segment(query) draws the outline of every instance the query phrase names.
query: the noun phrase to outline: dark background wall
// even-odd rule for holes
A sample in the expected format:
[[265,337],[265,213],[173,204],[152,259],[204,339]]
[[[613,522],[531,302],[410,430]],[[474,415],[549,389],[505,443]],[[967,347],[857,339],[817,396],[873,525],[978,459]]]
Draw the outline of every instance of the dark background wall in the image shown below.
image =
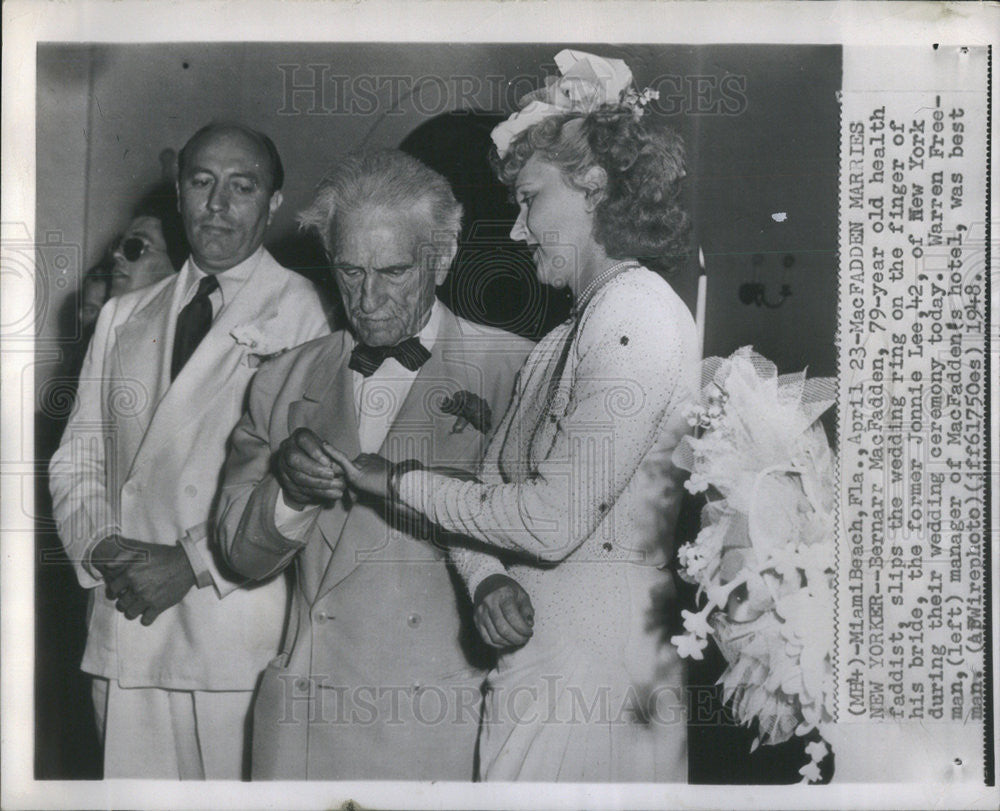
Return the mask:
[[[306,204],[320,173],[337,155],[362,145],[397,146],[419,126],[455,107],[508,113],[517,97],[554,72],[555,45],[268,44],[41,46],[38,53],[37,232],[57,235],[80,258],[62,269],[49,262],[39,298],[41,349],[59,338],[57,314],[65,299],[75,295],[80,270],[90,265],[127,221],[131,205],[161,177],[161,152],[178,149],[196,128],[211,119],[239,119],[272,135],[286,161],[285,201],[269,237],[271,247],[295,253],[294,214]],[[706,254],[709,276],[707,353],[724,353],[750,342],[787,372],[809,365],[814,374],[834,371],[835,268],[840,62],[840,48],[800,46],[585,46],[593,51],[627,60],[640,88],[651,83],[662,92],[656,108],[686,137],[690,155],[690,204],[697,242]],[[780,309],[742,305],[736,295],[745,281],[763,281],[773,302],[782,284],[790,284],[792,296]],[[674,280],[679,290],[693,298],[693,275]],[[53,367],[42,365],[37,371],[40,385]],[[312,85],[317,78],[324,90],[288,89]]]
[[[277,144],[286,164],[285,201],[267,243],[280,260],[327,285],[316,246],[298,235],[293,222],[326,165],[343,152],[363,145],[404,146],[448,173],[471,216],[466,221],[467,247],[442,295],[468,314],[536,337],[566,309],[560,294],[533,286],[530,266],[505,237],[516,213],[489,175],[484,151],[493,122],[513,110],[516,99],[556,72],[552,57],[563,45],[233,43],[149,45],[45,45],[38,48],[36,233],[50,235],[54,249],[40,257],[36,367],[39,455],[48,453],[66,409],[51,393],[62,353],[75,331],[71,320],[81,276],[128,220],[132,205],[167,172],[172,153],[201,125],[213,119],[236,119],[268,132]],[[652,84],[662,94],[652,113],[665,115],[684,137],[689,151],[688,202],[694,225],[692,260],[670,280],[693,308],[696,273],[695,248],[700,245],[706,257],[709,283],[706,354],[725,354],[750,343],[787,373],[808,366],[811,375],[835,374],[836,277],[840,48],[829,46],[585,46],[580,48],[628,61],[639,88]],[[46,514],[44,481],[39,481],[38,655],[36,768],[39,777],[99,775],[86,685],[76,670],[83,642],[83,596],[67,566],[51,561],[59,545]],[[700,749],[715,765],[692,779],[742,782],[751,778],[743,739],[700,739],[692,732],[692,763]],[[783,286],[790,294],[778,308],[741,303],[740,291],[748,283],[763,284],[769,304],[779,302]],[[757,756],[761,781],[775,771]],[[453,115],[455,110],[476,110],[477,115]],[[710,682],[709,670],[692,676]]]

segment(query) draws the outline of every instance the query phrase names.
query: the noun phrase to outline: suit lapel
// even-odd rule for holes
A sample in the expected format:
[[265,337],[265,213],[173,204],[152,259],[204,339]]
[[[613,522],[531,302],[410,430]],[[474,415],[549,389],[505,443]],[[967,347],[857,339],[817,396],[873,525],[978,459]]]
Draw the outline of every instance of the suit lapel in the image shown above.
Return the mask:
[[[277,312],[276,304],[283,282],[282,274],[268,272],[266,265],[273,262],[266,253],[261,253],[261,259],[222,312],[174,381],[169,381],[170,363],[177,316],[184,291],[181,284],[176,285],[166,323],[161,330],[163,341],[159,356],[159,388],[163,393],[150,422],[146,435],[135,461],[136,467],[143,459],[153,457],[165,444],[175,441],[178,427],[192,422],[192,412],[199,414],[210,413],[215,399],[231,396],[226,386],[242,362],[247,364],[250,347],[238,347],[232,332],[236,327],[246,324],[260,325]],[[248,378],[252,373],[248,364],[246,371]],[[128,345],[122,347],[131,351]]]
[[[441,412],[440,405],[442,400],[460,390],[474,388],[470,383],[470,368],[462,362],[460,348],[455,345],[459,338],[457,319],[446,308],[442,314],[442,324],[431,356],[415,379],[378,453],[393,462],[417,459],[429,466],[455,464],[466,457],[456,456],[454,447],[460,434],[450,434],[456,419]],[[471,436],[475,430],[467,426],[465,436]]]
[[[176,303],[182,292],[181,278],[177,277],[174,284],[164,286],[148,303],[131,314],[126,322],[116,328],[115,351],[121,375],[119,381],[113,381],[111,385],[123,387],[119,392],[112,391],[109,395],[112,406],[126,398],[135,398],[134,403],[142,402],[146,406],[135,410],[132,422],[138,433],[138,440],[133,446],[136,452],[129,461],[129,475],[137,460],[150,443],[150,427],[169,386],[169,355],[165,354],[164,347],[172,344]],[[116,423],[122,424],[128,410],[123,409],[115,415]]]
[[[219,365],[226,356],[234,356],[235,340],[230,333],[237,325],[249,321],[257,323],[267,318],[262,312],[272,302],[278,286],[268,274],[260,273],[259,263],[220,314],[213,322],[210,329],[168,389],[156,417],[170,424],[195,402],[204,402],[204,396],[217,390],[220,371]],[[172,357],[173,339],[165,350],[165,357]],[[176,328],[178,309],[174,314],[172,333]]]
[[[460,336],[457,318],[444,308],[441,326],[430,358],[420,369],[378,453],[393,462],[416,459],[430,465],[467,465],[470,459],[477,459],[478,447],[470,450],[470,444],[479,443],[480,436],[470,425],[460,434],[450,433],[456,418],[442,414],[439,405],[441,399],[457,391],[470,388],[470,369],[458,359],[455,349]],[[339,525],[340,539],[318,591],[318,599],[353,572],[356,567],[367,559],[377,556],[388,538],[351,530],[352,516],[348,510]],[[353,457],[358,452],[356,420],[352,426],[356,446],[347,454]],[[393,531],[385,521],[378,520],[379,533],[388,533]],[[346,371],[346,356],[341,368]],[[328,517],[334,511],[324,511]],[[354,389],[344,386],[349,393]],[[354,414],[352,400],[350,413]]]

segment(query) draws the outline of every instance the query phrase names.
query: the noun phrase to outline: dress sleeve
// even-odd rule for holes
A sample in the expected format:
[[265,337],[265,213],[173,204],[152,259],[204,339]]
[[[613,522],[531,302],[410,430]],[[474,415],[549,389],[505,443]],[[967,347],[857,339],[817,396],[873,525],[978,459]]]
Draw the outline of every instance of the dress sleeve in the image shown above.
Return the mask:
[[510,578],[515,579],[500,560],[492,554],[462,546],[455,545],[448,548],[449,559],[465,585],[471,600],[475,600],[475,594],[478,587],[486,578],[495,574],[502,574]]
[[547,453],[523,481],[495,484],[461,481],[424,471],[411,471],[400,477],[398,485],[400,499],[446,529],[469,536],[487,544],[549,562],[561,561],[589,537],[611,509],[659,435],[662,427],[685,401],[695,359],[695,327],[689,313],[676,297],[661,301],[649,285],[626,282],[604,293],[588,310],[580,324],[576,346],[567,363],[573,363],[572,387],[564,417],[555,409],[542,416],[556,423],[554,439]]

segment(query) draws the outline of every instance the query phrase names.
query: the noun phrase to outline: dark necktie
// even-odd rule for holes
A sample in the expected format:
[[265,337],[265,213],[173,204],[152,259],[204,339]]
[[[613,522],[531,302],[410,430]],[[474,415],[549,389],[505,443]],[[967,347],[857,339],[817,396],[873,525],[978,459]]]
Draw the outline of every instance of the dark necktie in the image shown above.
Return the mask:
[[181,311],[178,316],[175,335],[171,367],[171,381],[175,378],[194,352],[211,327],[213,312],[210,295],[220,287],[216,276],[212,275],[201,279],[195,296]]
[[349,368],[360,373],[365,377],[372,375],[388,357],[393,357],[403,366],[410,371],[416,371],[430,358],[431,354],[420,342],[417,337],[411,337],[393,346],[370,346],[363,344],[359,344],[353,349],[349,363]]

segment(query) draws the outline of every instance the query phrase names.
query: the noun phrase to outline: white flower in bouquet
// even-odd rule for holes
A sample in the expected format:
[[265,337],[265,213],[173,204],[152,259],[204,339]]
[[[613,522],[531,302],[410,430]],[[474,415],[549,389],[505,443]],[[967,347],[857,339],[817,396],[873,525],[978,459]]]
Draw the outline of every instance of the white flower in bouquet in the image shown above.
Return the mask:
[[680,636],[672,637],[671,641],[677,648],[680,656],[692,658],[700,660],[704,657],[702,652],[707,645],[707,639],[690,633]]
[[[672,637],[680,655],[700,658],[709,637],[714,639],[729,664],[720,679],[724,700],[731,701],[737,717],[743,724],[758,723],[757,745],[782,742],[794,735],[803,735],[831,721],[832,686],[834,535],[834,458],[817,417],[835,401],[835,382],[828,378],[808,379],[802,374],[779,376],[773,364],[746,346],[727,358],[708,358],[703,364],[701,400],[687,412],[697,434],[685,439],[674,454],[674,463],[690,472],[687,489],[707,494],[699,536],[678,551],[681,577],[699,585],[700,612],[683,611],[685,635]],[[805,749],[811,760],[801,771],[806,782],[820,779],[818,765],[829,749],[812,743]]]

